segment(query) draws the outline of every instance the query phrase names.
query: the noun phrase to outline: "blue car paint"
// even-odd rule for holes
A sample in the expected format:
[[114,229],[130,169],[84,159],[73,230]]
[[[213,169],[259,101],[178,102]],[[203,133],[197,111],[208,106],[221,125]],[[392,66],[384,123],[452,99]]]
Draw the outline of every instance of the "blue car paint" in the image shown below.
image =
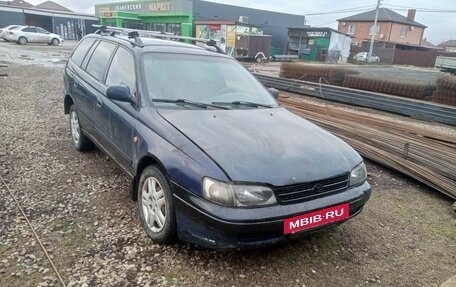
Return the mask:
[[231,181],[240,182],[251,182],[262,183],[275,186],[284,186],[316,179],[328,178],[348,172],[355,166],[361,162],[362,158],[350,147],[334,136],[311,123],[295,115],[283,108],[269,109],[211,110],[191,110],[159,109],[159,113],[181,132],[190,138],[216,162],[223,168]]
[[[70,60],[65,70],[64,80],[65,96],[71,98],[78,110],[84,109],[80,120],[85,133],[123,168],[132,177],[139,178],[139,165],[143,159],[149,157],[157,160],[166,173],[172,186],[176,204],[176,216],[179,238],[202,245],[216,247],[252,247],[258,245],[278,243],[294,238],[283,234],[280,226],[285,218],[337,204],[350,202],[351,217],[359,213],[370,195],[371,189],[367,182],[360,186],[349,188],[346,192],[292,205],[277,205],[255,208],[228,208],[217,205],[202,198],[202,181],[205,176],[224,181],[228,181],[266,184],[273,187],[316,180],[349,172],[363,160],[352,148],[331,134],[280,107],[271,109],[207,110],[202,109],[158,108],[150,101],[149,88],[137,83],[145,83],[140,60],[136,66],[137,92],[135,98],[136,104],[116,102],[101,95],[108,89],[104,84],[98,83]],[[142,48],[125,45],[120,41],[114,42],[130,50],[137,62],[145,52],[158,52],[196,54],[211,57],[228,57],[214,54],[199,48],[179,47],[163,44]],[[242,239],[245,227],[249,232],[249,239]],[[216,222],[219,227],[206,225],[208,221]],[[233,226],[234,230],[224,230],[225,226]],[[98,117],[99,122],[93,122],[92,117]],[[87,36],[102,39],[101,36]]]

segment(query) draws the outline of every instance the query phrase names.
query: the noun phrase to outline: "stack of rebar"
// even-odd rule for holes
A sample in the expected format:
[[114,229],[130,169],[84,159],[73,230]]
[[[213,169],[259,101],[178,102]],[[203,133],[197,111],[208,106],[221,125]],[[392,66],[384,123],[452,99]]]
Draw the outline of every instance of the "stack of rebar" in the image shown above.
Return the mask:
[[437,89],[434,93],[433,96],[433,101],[438,103],[456,106],[456,77],[447,75],[449,76],[444,76],[439,78],[437,81]]
[[297,79],[309,81],[319,83],[322,79],[324,83],[328,83],[334,85],[342,86],[345,79],[346,75],[353,74],[358,74],[359,72],[346,68],[342,67],[324,66],[319,65],[309,64],[298,62],[291,63],[282,63],[280,69],[280,77],[284,78]]
[[435,86],[430,84],[405,83],[403,82],[386,79],[371,77],[355,75],[346,75],[343,85],[345,87],[376,92],[383,93],[405,97],[409,98],[425,100],[431,100],[433,91],[435,90]]
[[315,104],[311,104],[296,97],[287,98],[281,97],[280,102],[291,111],[313,122],[338,136],[349,144],[365,157],[405,174],[451,197],[456,200],[456,135],[441,132],[436,129],[421,128],[366,114],[360,114],[353,111],[330,108]]

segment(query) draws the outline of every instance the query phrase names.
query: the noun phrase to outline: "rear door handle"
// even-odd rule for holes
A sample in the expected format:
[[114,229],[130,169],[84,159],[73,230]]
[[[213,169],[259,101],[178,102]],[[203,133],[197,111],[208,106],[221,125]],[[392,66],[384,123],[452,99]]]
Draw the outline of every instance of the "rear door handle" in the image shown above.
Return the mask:
[[97,98],[97,107],[101,108],[103,106],[103,102],[101,98]]

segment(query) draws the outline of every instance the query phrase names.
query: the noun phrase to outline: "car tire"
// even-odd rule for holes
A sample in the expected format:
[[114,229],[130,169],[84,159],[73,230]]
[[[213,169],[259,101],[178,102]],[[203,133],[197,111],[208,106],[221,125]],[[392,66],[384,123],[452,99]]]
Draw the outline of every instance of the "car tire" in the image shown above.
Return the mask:
[[75,148],[79,151],[85,151],[89,150],[93,148],[93,144],[89,138],[82,132],[81,126],[79,120],[79,116],[77,110],[76,110],[74,105],[73,104],[70,108],[70,129],[72,142]]
[[57,46],[61,43],[60,42],[57,38],[53,38],[51,41],[51,43],[53,46]]
[[168,244],[173,242],[176,237],[176,229],[175,214],[172,193],[168,180],[162,171],[156,165],[151,165],[144,169],[140,177],[138,187],[138,205],[141,224],[148,235],[154,242]]
[[263,62],[263,58],[260,56],[259,55],[256,59],[256,62],[260,64],[261,63]]
[[27,44],[28,41],[27,40],[25,37],[19,37],[18,41],[17,42],[18,44],[23,45]]

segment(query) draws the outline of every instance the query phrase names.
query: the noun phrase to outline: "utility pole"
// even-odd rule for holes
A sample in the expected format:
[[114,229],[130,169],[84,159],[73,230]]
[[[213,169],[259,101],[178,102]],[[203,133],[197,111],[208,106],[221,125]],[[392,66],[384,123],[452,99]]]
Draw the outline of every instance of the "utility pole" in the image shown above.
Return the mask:
[[378,16],[379,12],[380,4],[382,0],[378,0],[376,11],[376,12],[373,29],[372,30],[372,37],[371,39],[369,51],[367,60],[370,59],[370,58],[372,55],[374,43],[375,38],[377,30],[377,26]]

